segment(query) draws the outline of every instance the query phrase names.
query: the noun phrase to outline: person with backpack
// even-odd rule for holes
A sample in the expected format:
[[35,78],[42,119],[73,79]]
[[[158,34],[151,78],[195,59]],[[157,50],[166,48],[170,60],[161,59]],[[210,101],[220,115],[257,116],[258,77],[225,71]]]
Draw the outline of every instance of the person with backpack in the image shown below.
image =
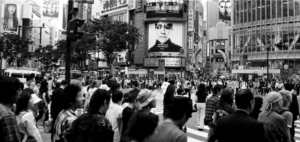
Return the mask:
[[[213,123],[216,127],[219,119],[225,116],[227,116],[235,112],[234,97],[233,99],[234,91],[230,88],[225,88],[221,93],[220,98],[216,111],[214,113]],[[212,135],[208,142],[215,142],[215,137],[213,133]]]

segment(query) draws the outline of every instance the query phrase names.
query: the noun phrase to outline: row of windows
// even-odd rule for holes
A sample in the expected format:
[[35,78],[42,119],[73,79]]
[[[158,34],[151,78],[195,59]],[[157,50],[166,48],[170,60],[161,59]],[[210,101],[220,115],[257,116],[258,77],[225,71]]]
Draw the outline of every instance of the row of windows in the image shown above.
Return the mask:
[[300,16],[300,0],[235,0],[234,3],[234,24],[238,24],[250,22],[255,21],[270,19],[281,18],[287,17]]
[[123,22],[127,22],[127,13],[124,13],[120,14],[112,16],[112,19],[115,20]]
[[[282,69],[295,70],[300,71],[300,59],[277,59],[275,60],[269,60],[269,69]],[[253,68],[257,68],[266,69],[267,65],[267,61],[265,60],[249,60],[247,62],[249,63],[246,65]],[[239,65],[240,63],[240,61],[233,61],[232,64],[234,66]]]
[[233,53],[242,53],[255,52],[266,51],[266,47],[272,46],[270,47],[270,51],[291,50],[300,50],[300,27],[294,27],[287,29],[281,29],[277,31],[272,31],[264,29],[256,30],[252,32],[246,31],[237,33],[233,33],[233,37],[232,35],[233,41]]

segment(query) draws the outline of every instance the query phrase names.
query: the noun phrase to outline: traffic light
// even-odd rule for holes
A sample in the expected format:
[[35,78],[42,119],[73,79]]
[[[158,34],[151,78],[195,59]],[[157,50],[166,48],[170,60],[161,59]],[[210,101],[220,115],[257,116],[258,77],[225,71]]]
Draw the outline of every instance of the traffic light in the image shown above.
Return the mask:
[[70,33],[69,37],[71,41],[75,41],[79,39],[81,39],[84,34],[84,32],[80,31],[78,31],[78,28],[83,26],[83,25],[85,22],[85,20],[80,18],[75,18],[71,20],[70,19],[69,25]]

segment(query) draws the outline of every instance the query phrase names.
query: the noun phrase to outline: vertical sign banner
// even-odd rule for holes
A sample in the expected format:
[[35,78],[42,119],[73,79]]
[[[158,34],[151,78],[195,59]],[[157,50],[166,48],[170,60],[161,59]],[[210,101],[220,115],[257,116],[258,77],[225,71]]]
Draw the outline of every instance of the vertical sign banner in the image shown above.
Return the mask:
[[231,19],[230,15],[231,17],[231,0],[219,0],[219,19],[224,20],[229,20]]
[[1,18],[2,22],[1,23],[1,27],[0,32],[17,32],[18,28],[19,23],[20,25],[20,21],[21,15],[20,17],[21,9],[21,5],[16,4],[12,3],[6,3],[2,5],[2,13]]
[[136,10],[139,11],[143,10],[143,0],[137,0],[136,6]]
[[188,30],[189,32],[193,32],[194,30],[194,0],[189,0],[189,4],[188,17]]
[[196,44],[198,44],[199,40],[199,11],[196,11],[195,14],[195,22],[194,20],[195,28],[195,38],[194,36],[195,40],[194,38]]
[[189,48],[189,54],[193,54],[194,52],[194,44],[193,37],[189,37],[189,44],[188,42]]
[[62,29],[67,30],[67,23],[68,9],[68,5],[67,4],[63,4],[63,10],[62,23]]
[[128,6],[129,10],[132,10],[136,8],[136,0],[129,0],[128,2]]

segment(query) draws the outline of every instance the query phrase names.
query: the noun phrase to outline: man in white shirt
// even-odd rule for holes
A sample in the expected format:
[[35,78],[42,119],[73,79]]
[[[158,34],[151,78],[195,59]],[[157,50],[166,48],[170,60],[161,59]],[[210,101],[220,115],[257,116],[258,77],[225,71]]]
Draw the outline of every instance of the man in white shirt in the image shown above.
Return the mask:
[[161,87],[162,91],[163,96],[164,95],[166,91],[166,90],[170,83],[168,82],[168,78],[165,78],[165,82],[163,83]]
[[122,100],[123,96],[123,93],[120,91],[113,91],[112,94],[112,103],[111,103],[109,108],[106,113],[106,118],[111,122],[113,131],[114,131],[114,138],[113,142],[120,142],[120,133],[121,127],[120,129],[121,124],[123,108],[121,105]]

